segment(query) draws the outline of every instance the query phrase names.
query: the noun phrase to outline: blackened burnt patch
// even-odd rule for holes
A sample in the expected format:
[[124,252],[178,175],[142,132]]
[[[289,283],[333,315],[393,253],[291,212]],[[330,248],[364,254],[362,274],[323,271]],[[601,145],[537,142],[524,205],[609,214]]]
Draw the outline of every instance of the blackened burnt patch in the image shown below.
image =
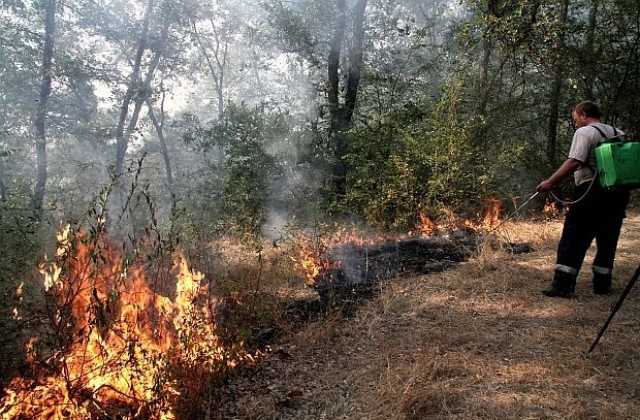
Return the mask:
[[495,239],[477,235],[473,232],[460,231],[450,235],[435,237],[418,237],[389,240],[366,244],[348,242],[328,251],[327,256],[332,263],[330,268],[319,274],[315,279],[314,286],[322,300],[334,304],[350,303],[373,294],[381,280],[389,279],[400,276],[420,275],[443,271],[461,262],[466,261],[477,251],[480,244],[487,240],[491,247],[502,247],[509,252],[516,253],[530,252],[532,248],[527,244],[503,243]]

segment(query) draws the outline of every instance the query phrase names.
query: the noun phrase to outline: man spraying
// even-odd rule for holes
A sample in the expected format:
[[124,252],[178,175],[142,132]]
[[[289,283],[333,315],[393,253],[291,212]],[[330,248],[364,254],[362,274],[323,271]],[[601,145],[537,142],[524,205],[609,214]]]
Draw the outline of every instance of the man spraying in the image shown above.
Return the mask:
[[598,105],[590,101],[585,101],[578,104],[572,111],[572,118],[577,129],[573,137],[568,157],[564,162],[550,177],[539,184],[536,189],[539,193],[549,191],[573,173],[575,181],[574,197],[565,218],[562,234],[558,245],[556,263],[553,280],[548,288],[542,292],[545,296],[553,297],[570,298],[574,296],[576,279],[588,249],[595,237],[597,248],[597,252],[592,265],[593,277],[593,293],[598,294],[608,294],[611,290],[613,266],[619,236],[630,194],[628,189],[607,190],[600,185],[596,177],[595,148],[607,138],[623,135],[622,131],[601,122],[601,113]]

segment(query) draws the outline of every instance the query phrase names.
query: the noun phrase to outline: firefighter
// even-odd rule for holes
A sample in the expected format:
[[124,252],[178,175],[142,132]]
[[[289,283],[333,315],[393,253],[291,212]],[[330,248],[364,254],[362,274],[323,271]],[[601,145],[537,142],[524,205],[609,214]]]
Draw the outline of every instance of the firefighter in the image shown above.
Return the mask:
[[537,192],[548,192],[573,173],[575,182],[574,197],[565,218],[562,234],[558,246],[553,280],[548,288],[542,292],[545,296],[553,297],[570,298],[574,296],[576,279],[588,249],[595,237],[597,250],[592,266],[593,278],[593,293],[598,294],[609,294],[611,289],[613,266],[619,236],[630,194],[628,189],[606,190],[601,186],[596,178],[595,148],[606,138],[624,134],[620,130],[602,123],[600,108],[594,102],[585,101],[578,104],[572,111],[573,122],[576,129],[567,159],[549,178],[541,182],[537,187]]

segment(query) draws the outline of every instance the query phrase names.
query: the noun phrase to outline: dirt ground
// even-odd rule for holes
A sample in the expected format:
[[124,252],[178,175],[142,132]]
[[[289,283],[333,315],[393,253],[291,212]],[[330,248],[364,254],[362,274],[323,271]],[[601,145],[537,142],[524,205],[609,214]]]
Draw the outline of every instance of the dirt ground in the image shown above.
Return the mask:
[[590,265],[594,249],[589,252],[578,281],[575,299],[546,298],[539,292],[548,285],[555,260],[555,249],[562,225],[561,219],[508,222],[497,232],[509,241],[532,243],[534,252],[516,255],[487,247],[468,261],[440,273],[384,281],[378,294],[358,307],[353,317],[329,314],[283,336],[267,356],[233,377],[223,392],[212,397],[209,418],[240,419],[628,419],[640,419],[640,285],[632,290],[592,353],[587,352],[640,262],[640,211],[631,211],[622,230],[614,276],[614,292],[607,297],[592,294]]

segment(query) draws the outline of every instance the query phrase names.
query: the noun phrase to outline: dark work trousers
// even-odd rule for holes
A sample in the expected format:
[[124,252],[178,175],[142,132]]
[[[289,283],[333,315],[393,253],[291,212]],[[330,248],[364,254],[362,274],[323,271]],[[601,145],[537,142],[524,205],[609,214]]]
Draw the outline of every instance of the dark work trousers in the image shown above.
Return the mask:
[[586,182],[574,188],[574,201],[582,197],[588,189],[589,191],[586,196],[578,202],[571,205],[565,218],[563,230],[557,251],[556,270],[572,275],[577,276],[589,247],[594,239],[596,240],[597,252],[592,266],[594,273],[611,276],[620,231],[629,199],[629,191],[625,189],[613,190],[606,190],[600,186],[597,180],[589,190],[590,182]]

